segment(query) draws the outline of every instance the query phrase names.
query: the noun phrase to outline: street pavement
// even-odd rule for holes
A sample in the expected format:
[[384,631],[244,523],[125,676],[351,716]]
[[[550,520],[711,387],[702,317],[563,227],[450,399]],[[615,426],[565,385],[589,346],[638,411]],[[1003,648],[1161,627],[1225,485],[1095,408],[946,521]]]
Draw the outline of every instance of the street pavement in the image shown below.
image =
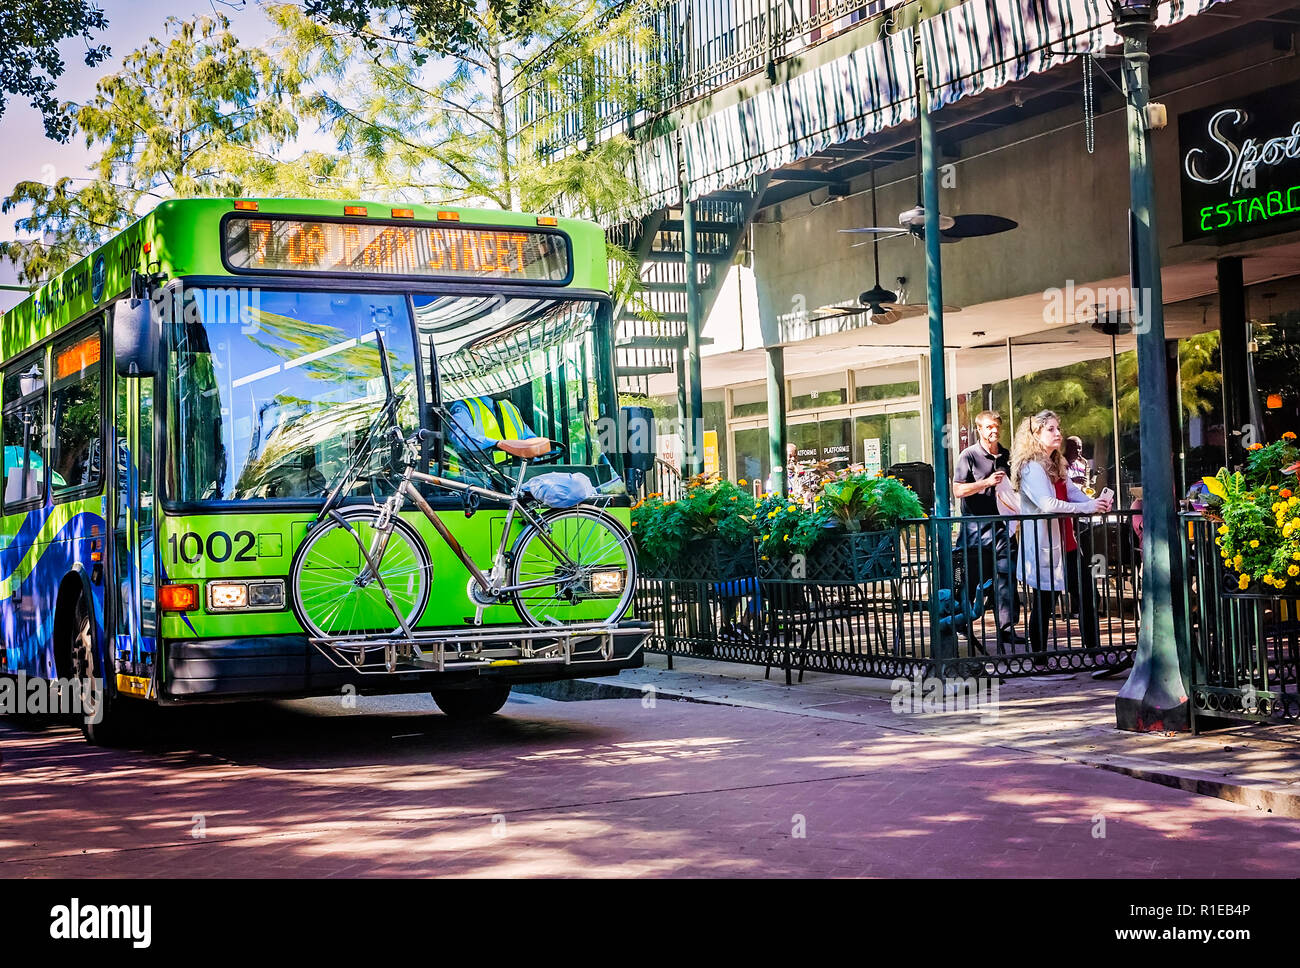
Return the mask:
[[1054,755],[962,738],[779,710],[644,698],[563,702],[519,694],[493,720],[461,725],[439,714],[426,696],[362,698],[349,710],[338,698],[161,711],[150,747],[122,752],[90,747],[69,727],[26,732],[0,720],[0,877],[474,876],[479,877],[829,876],[940,877],[1057,876],[1111,877],[1292,876],[1300,866],[1300,821],[1071,762]]

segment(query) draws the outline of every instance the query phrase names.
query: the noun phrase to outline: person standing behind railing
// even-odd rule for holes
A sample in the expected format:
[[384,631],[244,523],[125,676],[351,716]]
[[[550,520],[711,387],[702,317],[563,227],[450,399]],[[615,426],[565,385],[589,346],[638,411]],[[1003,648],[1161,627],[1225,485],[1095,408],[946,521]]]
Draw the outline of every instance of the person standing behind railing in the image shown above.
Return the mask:
[[[1069,477],[1067,464],[1061,450],[1063,441],[1058,416],[1048,409],[1021,421],[1011,452],[1011,480],[1020,495],[1022,513],[1029,515],[1076,515],[1108,512],[1112,505],[1108,498],[1089,499]],[[1055,594],[1066,590],[1067,533],[1072,538],[1071,522],[1041,517],[1023,524],[1019,551],[1018,576],[1030,589],[1029,639],[1037,667],[1044,668],[1047,633]],[[1099,647],[1099,630],[1095,596],[1083,594],[1080,613],[1081,635],[1085,648]]]
[[964,522],[958,547],[964,566],[967,599],[973,606],[978,589],[990,578],[994,582],[991,593],[996,615],[996,634],[1000,651],[1013,651],[1019,637],[1014,633],[1018,616],[1015,582],[1011,576],[1009,528],[999,517],[996,491],[1009,471],[1008,453],[999,443],[1001,415],[994,411],[982,411],[975,419],[978,441],[961,452],[954,465],[953,495],[960,499],[963,517],[978,519]]

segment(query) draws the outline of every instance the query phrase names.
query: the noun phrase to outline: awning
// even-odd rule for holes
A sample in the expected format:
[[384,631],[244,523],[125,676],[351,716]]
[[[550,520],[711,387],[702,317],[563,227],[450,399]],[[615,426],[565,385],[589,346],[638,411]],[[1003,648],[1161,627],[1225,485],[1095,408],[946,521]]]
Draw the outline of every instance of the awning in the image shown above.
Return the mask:
[[[697,199],[810,156],[834,144],[855,140],[916,118],[914,28],[906,28],[682,128],[680,145],[688,199]],[[921,51],[931,91],[932,110],[1027,77],[1079,57],[1083,51],[1119,45],[1107,0],[968,0],[918,24]],[[678,201],[670,185],[678,168],[671,134],[638,149],[636,181],[647,188],[647,205],[652,199]],[[1157,28],[1176,23],[1227,0],[1170,0],[1157,6]]]
[[914,35],[909,27],[709,116],[682,129],[682,143],[688,198],[698,198],[809,156],[835,144],[857,139],[915,118]]
[[[994,89],[1077,58],[1083,50],[1096,51],[1122,43],[1112,25],[1110,4],[1105,0],[969,0],[921,22],[919,28],[926,73],[931,93],[930,108],[935,111],[959,99]],[[1164,27],[1200,13],[1222,0],[1171,0],[1158,5],[1156,27]],[[1026,18],[1026,9],[1035,16]]]

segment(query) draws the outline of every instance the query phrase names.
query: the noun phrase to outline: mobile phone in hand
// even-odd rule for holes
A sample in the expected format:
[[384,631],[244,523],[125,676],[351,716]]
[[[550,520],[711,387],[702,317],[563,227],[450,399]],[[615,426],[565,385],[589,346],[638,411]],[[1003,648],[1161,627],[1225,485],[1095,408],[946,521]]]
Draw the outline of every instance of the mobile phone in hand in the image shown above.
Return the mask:
[[1113,505],[1114,492],[1111,488],[1107,487],[1103,489],[1098,497],[1098,500],[1109,502]]

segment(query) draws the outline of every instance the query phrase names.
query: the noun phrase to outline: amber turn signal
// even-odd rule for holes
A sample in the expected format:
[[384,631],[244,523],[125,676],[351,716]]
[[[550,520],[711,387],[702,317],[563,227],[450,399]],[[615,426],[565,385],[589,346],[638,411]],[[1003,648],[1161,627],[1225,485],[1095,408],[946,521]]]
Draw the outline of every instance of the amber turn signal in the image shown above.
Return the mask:
[[193,584],[171,584],[161,586],[158,591],[159,606],[166,611],[184,611],[193,610],[198,607],[198,586]]
[[236,210],[247,211],[258,211],[258,201],[240,199],[234,201],[234,206]]

